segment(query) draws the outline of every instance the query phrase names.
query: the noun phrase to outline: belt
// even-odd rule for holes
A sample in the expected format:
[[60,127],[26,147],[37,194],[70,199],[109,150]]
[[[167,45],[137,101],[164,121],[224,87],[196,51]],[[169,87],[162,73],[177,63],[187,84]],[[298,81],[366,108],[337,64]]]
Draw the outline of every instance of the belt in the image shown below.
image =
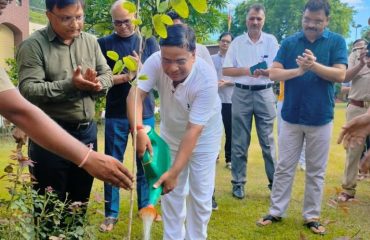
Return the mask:
[[361,101],[350,99],[349,100],[349,104],[363,108],[369,108],[370,106],[370,101]]
[[82,122],[73,123],[71,122],[67,122],[59,120],[55,120],[61,127],[67,130],[74,131],[83,131],[87,129],[93,122],[94,121]]
[[265,85],[247,85],[236,83],[235,84],[235,85],[237,88],[249,90],[253,91],[257,91],[270,88],[273,84],[270,83]]

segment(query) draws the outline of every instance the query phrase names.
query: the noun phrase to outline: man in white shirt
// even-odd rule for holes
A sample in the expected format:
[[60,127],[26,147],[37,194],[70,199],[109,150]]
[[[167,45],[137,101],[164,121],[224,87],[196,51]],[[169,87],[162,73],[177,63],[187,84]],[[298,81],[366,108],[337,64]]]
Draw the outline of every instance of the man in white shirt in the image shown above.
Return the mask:
[[[262,32],[265,19],[265,8],[259,4],[253,4],[247,11],[246,24],[248,31],[234,40],[231,44],[225,58],[223,66],[223,75],[234,77],[235,85],[234,91],[232,97],[232,148],[231,152],[233,196],[239,199],[243,199],[245,195],[244,190],[244,186],[246,182],[246,172],[247,154],[251,138],[252,119],[255,118],[257,132],[265,163],[265,169],[269,183],[267,188],[271,189],[273,181],[275,156],[275,147],[273,131],[273,125],[276,114],[275,107],[275,97],[272,88],[273,83],[269,78],[269,72],[266,68],[271,65],[278,49],[278,44],[276,39],[273,35]],[[252,72],[251,67],[261,62],[265,62],[265,67],[258,67]]]
[[172,164],[170,170],[163,174],[155,186],[163,185],[163,195],[161,202],[164,226],[164,239],[207,239],[207,227],[212,211],[211,202],[214,185],[216,157],[220,148],[222,131],[221,105],[218,95],[217,76],[215,70],[202,59],[195,56],[195,36],[193,30],[185,25],[178,24],[167,28],[168,38],[160,40],[161,51],[154,54],[146,60],[139,75],[146,74],[150,80],[143,81],[139,80],[137,90],[138,100],[135,106],[135,88],[132,88],[127,99],[128,105],[128,114],[130,125],[134,126],[134,114],[136,106],[137,136],[137,150],[140,157],[147,149],[151,152],[151,143],[146,133],[142,129],[142,101],[150,90],[154,88],[158,90],[160,98],[161,119],[160,128],[161,137],[170,145]]

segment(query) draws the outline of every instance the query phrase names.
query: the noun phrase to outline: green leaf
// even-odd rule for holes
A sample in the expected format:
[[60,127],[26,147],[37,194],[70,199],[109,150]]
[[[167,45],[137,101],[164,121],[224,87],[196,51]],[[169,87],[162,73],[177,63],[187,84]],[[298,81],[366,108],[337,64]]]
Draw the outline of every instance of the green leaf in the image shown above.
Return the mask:
[[189,14],[189,9],[187,3],[186,4],[185,0],[170,0],[173,8],[182,18],[188,18]]
[[136,8],[135,4],[134,4],[131,2],[126,1],[126,3],[125,1],[122,5],[122,7],[128,11],[130,13],[136,13]]
[[168,9],[169,5],[168,7],[168,1],[163,1],[165,2],[161,2],[157,7],[158,12],[161,13],[165,13]]
[[169,16],[165,14],[161,14],[161,19],[162,23],[166,24],[167,25],[173,25],[173,21]]
[[131,56],[127,56],[123,58],[123,61],[128,70],[132,72],[137,71],[138,67],[138,65],[135,59]]
[[124,64],[123,64],[122,60],[117,60],[115,64],[112,72],[114,73],[112,74],[117,74],[121,73],[124,68]]
[[141,34],[145,37],[143,38],[147,38],[147,39],[151,37],[152,35],[152,29],[147,27],[148,26],[145,26],[141,28]]
[[145,74],[143,74],[139,76],[138,79],[141,80],[147,80],[150,78]]
[[117,53],[114,51],[107,51],[107,55],[110,59],[114,61],[118,61],[119,57],[118,53]]
[[9,165],[4,168],[4,172],[8,173],[12,173],[13,171],[13,167],[10,165]]
[[136,26],[138,26],[142,24],[142,20],[140,19],[136,19],[132,20],[132,23]]
[[161,15],[157,14],[153,16],[152,20],[154,27],[154,28],[158,35],[162,38],[167,38],[167,30],[164,24],[161,19]]
[[207,0],[188,0],[192,6],[197,12],[202,13],[206,13],[207,11]]

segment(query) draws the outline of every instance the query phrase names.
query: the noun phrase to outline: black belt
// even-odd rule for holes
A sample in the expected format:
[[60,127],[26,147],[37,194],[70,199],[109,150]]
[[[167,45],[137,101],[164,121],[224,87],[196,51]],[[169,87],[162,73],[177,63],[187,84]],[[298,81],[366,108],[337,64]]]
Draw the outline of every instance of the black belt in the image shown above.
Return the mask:
[[253,91],[257,91],[270,88],[273,84],[271,83],[263,85],[245,85],[237,83],[235,83],[235,85],[237,88],[249,90]]
[[55,120],[61,127],[67,130],[76,131],[83,131],[87,129],[93,122],[94,121],[82,122],[73,123],[71,122],[67,122],[59,120]]

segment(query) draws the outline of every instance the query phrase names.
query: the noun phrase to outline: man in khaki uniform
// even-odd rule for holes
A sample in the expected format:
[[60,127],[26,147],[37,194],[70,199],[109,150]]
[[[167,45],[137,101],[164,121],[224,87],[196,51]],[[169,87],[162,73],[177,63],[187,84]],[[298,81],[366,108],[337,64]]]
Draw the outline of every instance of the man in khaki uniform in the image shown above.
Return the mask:
[[[352,81],[352,86],[349,93],[349,104],[347,108],[347,122],[360,115],[366,113],[370,106],[370,68],[366,66],[366,51],[367,41],[360,39],[358,43],[349,57],[349,63],[346,75],[345,82]],[[342,184],[343,190],[338,197],[338,200],[344,202],[354,198],[356,191],[356,183],[358,171],[358,166],[362,152],[364,148],[364,144],[353,148],[347,149],[345,169]]]

